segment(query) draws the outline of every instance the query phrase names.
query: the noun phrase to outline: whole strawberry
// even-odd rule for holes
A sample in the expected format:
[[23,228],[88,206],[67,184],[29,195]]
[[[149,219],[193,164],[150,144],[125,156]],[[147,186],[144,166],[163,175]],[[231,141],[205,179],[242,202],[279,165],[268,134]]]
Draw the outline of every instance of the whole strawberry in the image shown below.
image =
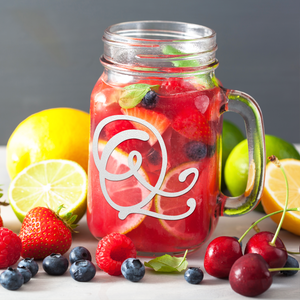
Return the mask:
[[8,229],[1,226],[0,231],[0,269],[6,268],[13,265],[17,262],[20,257],[21,252],[22,248],[22,244],[20,239],[15,233]]
[[0,228],[3,227],[3,221],[1,217],[1,214],[0,216]]
[[63,254],[69,250],[72,242],[72,229],[77,225],[72,224],[77,217],[70,214],[67,215],[66,219],[59,217],[59,213],[63,206],[63,205],[58,208],[57,212],[45,207],[36,207],[30,210],[25,217],[21,228],[19,236],[21,239],[23,245],[21,255],[23,257],[30,257],[36,259],[43,259],[53,253],[58,253]]

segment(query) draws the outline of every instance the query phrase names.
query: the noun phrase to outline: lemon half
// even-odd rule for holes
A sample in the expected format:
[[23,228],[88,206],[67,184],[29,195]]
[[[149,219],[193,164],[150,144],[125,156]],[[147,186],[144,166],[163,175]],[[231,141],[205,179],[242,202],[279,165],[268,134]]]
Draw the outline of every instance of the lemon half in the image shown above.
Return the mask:
[[[284,177],[279,167],[272,163],[267,164],[266,172],[265,185],[261,199],[262,204],[264,209],[267,214],[284,209],[286,197],[286,186]],[[279,161],[286,172],[289,188],[288,208],[300,207],[300,161],[293,159],[284,159]],[[292,211],[286,213],[282,226],[285,229],[297,235],[300,235],[300,213]],[[279,224],[282,214],[277,214],[271,217],[275,223]]]

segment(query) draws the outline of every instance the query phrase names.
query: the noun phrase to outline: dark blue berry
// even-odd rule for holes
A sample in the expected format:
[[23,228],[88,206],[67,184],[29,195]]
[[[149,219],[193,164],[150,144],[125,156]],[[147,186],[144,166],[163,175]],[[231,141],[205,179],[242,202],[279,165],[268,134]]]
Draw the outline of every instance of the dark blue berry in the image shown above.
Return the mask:
[[26,258],[22,260],[18,263],[18,267],[22,267],[22,266],[26,267],[31,271],[32,275],[33,278],[37,273],[39,269],[39,267],[37,263],[34,259],[35,258]]
[[146,94],[143,98],[141,102],[141,105],[145,108],[150,109],[156,107],[157,101],[158,103],[158,95],[153,91],[151,90],[146,93]]
[[216,149],[216,145],[215,144],[213,145],[207,145],[207,155],[208,157],[212,157],[215,153]]
[[197,141],[190,141],[192,142],[188,142],[185,146],[185,153],[188,158],[193,161],[198,161],[206,157],[208,152],[207,145],[201,142]]
[[161,163],[162,160],[161,155],[158,151],[152,149],[148,155],[147,156],[148,161],[153,165],[157,165]]
[[24,284],[28,282],[32,277],[32,273],[31,272],[28,268],[24,266],[20,266],[20,268],[18,265],[17,269],[22,275],[24,279]]
[[128,280],[133,282],[137,282],[141,280],[144,277],[145,273],[145,268],[144,266],[139,259],[133,258],[128,258],[123,262],[121,267],[121,271],[124,277]]
[[21,273],[16,269],[9,267],[8,269],[1,273],[0,278],[0,282],[3,287],[9,290],[16,290],[20,288],[23,284],[24,283],[24,279]]
[[80,282],[87,282],[94,278],[94,277],[96,273],[96,268],[94,264],[89,260],[85,260],[81,259],[83,260],[78,260],[73,263],[70,268],[70,273],[73,279]]
[[88,249],[85,248],[81,246],[79,246],[72,249],[69,255],[69,260],[71,264],[78,260],[87,260],[91,261],[91,255]]
[[199,284],[203,279],[203,275],[204,277],[203,271],[199,268],[193,267],[191,267],[187,269],[184,275],[185,280],[189,283],[192,284]]
[[68,268],[69,262],[65,257],[60,254],[53,253],[45,258],[44,258],[42,266],[46,273],[50,275],[61,275],[65,273]]
[[[299,262],[293,257],[289,255],[288,256],[285,266],[284,264],[284,268],[299,268]],[[280,271],[280,273],[285,276],[291,276],[295,275],[298,271],[296,270],[284,270]]]

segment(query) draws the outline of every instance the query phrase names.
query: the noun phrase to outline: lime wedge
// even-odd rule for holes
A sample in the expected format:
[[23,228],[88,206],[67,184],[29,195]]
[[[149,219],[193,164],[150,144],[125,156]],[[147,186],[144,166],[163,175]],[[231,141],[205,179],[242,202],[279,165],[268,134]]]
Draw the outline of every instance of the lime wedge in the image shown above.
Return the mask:
[[39,206],[48,207],[55,211],[61,204],[65,205],[60,214],[62,217],[71,212],[77,215],[76,224],[82,217],[86,210],[87,184],[87,175],[84,169],[77,163],[69,160],[57,159],[51,159],[32,164],[23,170],[11,181],[8,192],[8,197],[12,208],[19,220],[22,222],[25,216],[30,209]]

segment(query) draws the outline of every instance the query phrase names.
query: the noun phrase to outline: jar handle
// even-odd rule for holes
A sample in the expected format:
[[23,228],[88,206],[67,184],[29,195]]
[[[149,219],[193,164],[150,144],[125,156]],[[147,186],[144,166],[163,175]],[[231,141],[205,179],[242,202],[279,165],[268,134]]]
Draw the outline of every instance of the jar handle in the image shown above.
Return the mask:
[[228,101],[227,106],[225,111],[235,112],[241,115],[244,119],[248,144],[249,162],[249,166],[247,188],[243,194],[237,197],[228,197],[221,193],[220,194],[220,199],[222,207],[221,210],[221,215],[228,216],[238,216],[246,213],[255,208],[261,196],[263,190],[264,184],[265,171],[266,161],[265,146],[264,129],[262,113],[259,106],[253,98],[245,93],[235,90],[225,90]]

